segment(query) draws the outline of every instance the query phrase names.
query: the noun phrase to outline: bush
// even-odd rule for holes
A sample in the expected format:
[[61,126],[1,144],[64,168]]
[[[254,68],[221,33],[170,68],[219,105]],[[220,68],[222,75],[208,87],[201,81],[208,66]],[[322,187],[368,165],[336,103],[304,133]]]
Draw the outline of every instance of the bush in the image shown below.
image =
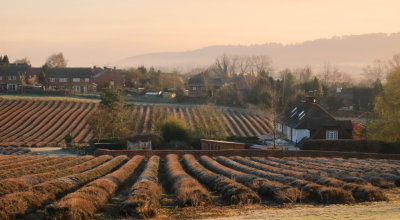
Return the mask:
[[176,141],[181,141],[186,142],[190,140],[190,131],[184,120],[171,116],[164,120],[160,122],[161,123],[157,126],[163,137],[167,142]]

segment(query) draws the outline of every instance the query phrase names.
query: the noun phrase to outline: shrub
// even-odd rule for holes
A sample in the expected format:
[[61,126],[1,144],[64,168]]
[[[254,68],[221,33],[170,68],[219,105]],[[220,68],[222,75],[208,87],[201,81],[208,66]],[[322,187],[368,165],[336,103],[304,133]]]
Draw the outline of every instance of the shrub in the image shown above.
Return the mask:
[[176,118],[177,117],[171,116],[166,119],[160,122],[161,123],[157,126],[163,137],[167,142],[174,141],[172,140],[179,141],[188,141],[190,138],[190,131],[184,120]]

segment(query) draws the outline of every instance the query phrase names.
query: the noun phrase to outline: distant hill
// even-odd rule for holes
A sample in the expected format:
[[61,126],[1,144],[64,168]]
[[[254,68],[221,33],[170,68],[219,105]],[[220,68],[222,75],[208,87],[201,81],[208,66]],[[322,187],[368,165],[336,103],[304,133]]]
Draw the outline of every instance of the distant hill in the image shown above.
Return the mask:
[[215,59],[223,54],[234,55],[266,55],[272,58],[275,69],[304,67],[306,65],[311,65],[316,72],[320,71],[325,63],[336,64],[342,71],[356,75],[362,72],[362,68],[369,64],[376,59],[381,59],[386,60],[390,58],[395,54],[400,53],[400,33],[388,34],[379,33],[375,34],[354,35],[339,37],[334,37],[330,39],[318,39],[297,44],[287,45],[272,43],[257,45],[244,46],[240,45],[212,46],[194,50],[181,52],[169,52],[146,54],[129,57],[117,62],[116,65],[122,67],[144,65],[167,69],[177,69],[182,71],[186,71],[198,67],[206,67],[213,63]]

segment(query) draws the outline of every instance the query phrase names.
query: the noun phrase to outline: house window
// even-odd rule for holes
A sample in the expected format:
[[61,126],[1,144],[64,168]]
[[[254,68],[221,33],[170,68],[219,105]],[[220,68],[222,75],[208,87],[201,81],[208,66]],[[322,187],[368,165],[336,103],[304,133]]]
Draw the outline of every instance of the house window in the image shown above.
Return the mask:
[[115,84],[114,81],[110,81],[110,86],[114,87]]
[[55,82],[55,78],[50,78],[50,82]]
[[338,138],[338,130],[327,130],[326,133],[326,139],[329,140],[337,140]]
[[0,80],[3,80],[3,78],[4,77],[0,76]]
[[80,82],[80,78],[73,78],[73,82]]
[[16,76],[8,76],[8,80],[16,80]]
[[195,91],[196,91],[196,87],[192,87],[192,90]]
[[67,78],[59,78],[59,82],[67,82],[68,81]]
[[89,78],[85,78],[85,82],[89,82]]

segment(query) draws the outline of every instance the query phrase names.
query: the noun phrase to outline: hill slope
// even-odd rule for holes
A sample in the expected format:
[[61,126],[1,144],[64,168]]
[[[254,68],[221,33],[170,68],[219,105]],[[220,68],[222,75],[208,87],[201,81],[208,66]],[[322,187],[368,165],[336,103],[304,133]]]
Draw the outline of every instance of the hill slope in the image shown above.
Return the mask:
[[340,37],[336,37],[329,39],[319,39],[291,45],[285,45],[272,43],[257,45],[244,46],[240,45],[222,46],[212,46],[194,50],[182,52],[172,52],[145,54],[127,58],[119,61],[115,64],[121,67],[142,65],[171,69],[176,68],[185,71],[195,67],[206,67],[213,63],[215,59],[225,53],[229,55],[266,55],[272,58],[274,67],[278,69],[289,67],[290,68],[302,67],[306,65],[311,65],[316,71],[320,71],[325,63],[335,64],[343,71],[354,74],[358,74],[362,72],[362,68],[376,59],[381,59],[385,60],[390,58],[395,54],[400,53],[400,32],[393,34],[375,34],[353,35]]

